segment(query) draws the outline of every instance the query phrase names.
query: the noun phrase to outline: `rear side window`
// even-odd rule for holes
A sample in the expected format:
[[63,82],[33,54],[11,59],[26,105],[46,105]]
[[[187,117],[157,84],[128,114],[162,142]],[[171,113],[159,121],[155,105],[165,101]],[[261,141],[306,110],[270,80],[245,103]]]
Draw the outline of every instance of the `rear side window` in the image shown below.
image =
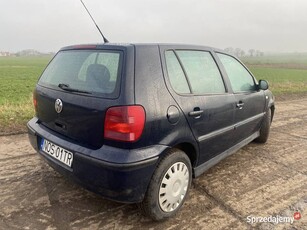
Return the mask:
[[225,69],[230,81],[232,88],[235,93],[240,92],[249,92],[254,91],[256,90],[256,86],[254,80],[254,79],[251,75],[246,69],[239,61],[232,57],[228,55],[217,53],[217,54],[221,61]]
[[186,93],[190,93],[190,90],[187,81],[186,77],[175,54],[173,51],[167,51],[166,54],[166,62],[168,74],[170,81],[171,84],[174,90],[178,93],[184,94]]
[[122,58],[122,52],[87,50],[70,50],[68,51],[60,51],[46,68],[39,81],[39,84],[45,86],[59,89],[59,84],[63,84],[68,85],[71,89],[88,92],[91,94],[101,96],[113,98],[118,96],[119,90],[120,74]]
[[181,50],[176,52],[185,70],[192,88],[193,93],[198,94],[208,94],[225,93],[225,88],[223,80],[219,70],[212,56],[209,52],[203,51],[189,51]]
[[[190,93],[190,89],[192,94],[218,94],[226,92],[223,80],[219,70],[210,52],[204,51],[182,50],[177,50],[173,51],[166,51],[166,59],[167,69],[171,84],[174,90],[178,93]],[[178,56],[176,58],[175,52]]]

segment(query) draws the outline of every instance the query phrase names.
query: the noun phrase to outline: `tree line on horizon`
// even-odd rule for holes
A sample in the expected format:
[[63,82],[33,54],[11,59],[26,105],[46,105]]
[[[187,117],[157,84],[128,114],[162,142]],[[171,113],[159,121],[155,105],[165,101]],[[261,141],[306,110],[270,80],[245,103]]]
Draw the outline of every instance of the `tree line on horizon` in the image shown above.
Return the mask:
[[264,52],[259,50],[253,49],[249,49],[246,53],[243,49],[239,48],[227,47],[228,48],[223,49],[227,52],[238,57],[247,57],[245,56],[254,57],[260,57],[264,56]]

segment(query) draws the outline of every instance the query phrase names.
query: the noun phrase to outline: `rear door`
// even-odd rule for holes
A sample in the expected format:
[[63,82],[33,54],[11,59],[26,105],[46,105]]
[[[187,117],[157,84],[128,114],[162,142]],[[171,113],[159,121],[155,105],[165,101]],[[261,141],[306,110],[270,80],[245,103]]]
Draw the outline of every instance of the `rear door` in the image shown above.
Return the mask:
[[236,102],[235,117],[235,132],[234,139],[236,143],[238,143],[254,134],[259,130],[264,113],[265,105],[265,98],[264,91],[257,89],[256,81],[249,71],[248,71],[244,65],[235,58],[229,55],[218,53],[217,54],[226,72],[230,82],[235,98]]
[[170,91],[185,115],[185,117],[199,146],[200,153],[198,165],[223,152],[233,145],[232,139],[234,118],[235,100],[233,94],[228,93],[220,72],[209,50],[181,50],[176,49],[164,51]]
[[104,120],[106,109],[117,104],[121,103],[119,98],[121,78],[123,66],[124,52],[120,50],[102,50],[94,49],[88,50],[84,49],[78,50],[61,50],[46,68],[39,81],[36,88],[37,114],[40,123],[52,131],[77,142],[82,145],[92,148],[98,148],[102,146],[104,141],[103,136]]

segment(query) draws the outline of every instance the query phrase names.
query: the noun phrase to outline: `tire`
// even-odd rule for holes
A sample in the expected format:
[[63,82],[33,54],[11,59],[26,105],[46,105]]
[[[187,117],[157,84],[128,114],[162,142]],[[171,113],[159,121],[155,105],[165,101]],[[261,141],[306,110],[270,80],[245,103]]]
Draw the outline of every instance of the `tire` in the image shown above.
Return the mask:
[[268,139],[270,131],[271,121],[271,109],[268,109],[264,118],[262,125],[260,129],[260,136],[254,140],[256,141],[254,142],[261,143],[266,143]]
[[138,204],[143,214],[151,218],[156,221],[161,221],[173,216],[178,212],[186,199],[191,185],[192,177],[192,169],[190,160],[186,154],[182,151],[178,149],[171,149],[161,160],[158,165],[153,175],[144,199],[142,203]]

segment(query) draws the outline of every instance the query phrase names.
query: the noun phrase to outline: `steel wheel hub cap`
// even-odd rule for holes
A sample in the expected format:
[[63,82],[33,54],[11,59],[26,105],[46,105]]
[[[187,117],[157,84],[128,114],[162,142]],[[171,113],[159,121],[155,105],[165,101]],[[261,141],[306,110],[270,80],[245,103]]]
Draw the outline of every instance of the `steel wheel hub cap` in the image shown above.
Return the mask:
[[178,208],[178,207],[182,202],[187,192],[187,190],[189,183],[189,171],[186,165],[182,162],[177,162],[170,167],[165,174],[160,185],[159,194],[159,204],[161,209],[165,212],[169,212],[173,211]]

